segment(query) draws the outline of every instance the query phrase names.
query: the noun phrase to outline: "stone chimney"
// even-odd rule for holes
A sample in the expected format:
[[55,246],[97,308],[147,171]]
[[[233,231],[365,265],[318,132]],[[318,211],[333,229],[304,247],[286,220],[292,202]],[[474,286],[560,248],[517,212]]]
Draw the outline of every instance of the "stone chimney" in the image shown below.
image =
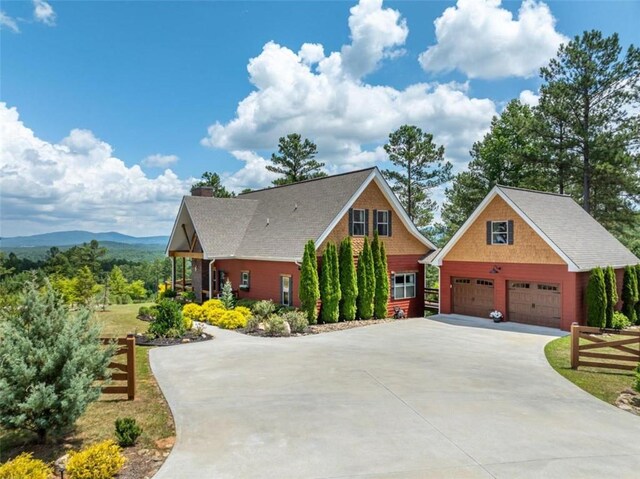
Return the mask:
[[208,197],[212,197],[214,196],[213,191],[213,187],[205,186],[198,186],[200,187],[195,187],[191,189],[191,195],[194,196]]

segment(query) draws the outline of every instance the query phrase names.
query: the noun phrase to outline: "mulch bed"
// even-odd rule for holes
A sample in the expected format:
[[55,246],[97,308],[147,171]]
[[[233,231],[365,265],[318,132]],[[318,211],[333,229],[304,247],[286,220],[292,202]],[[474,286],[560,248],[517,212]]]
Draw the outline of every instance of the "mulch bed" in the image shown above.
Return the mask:
[[[360,320],[350,321],[344,321],[336,323],[319,324],[308,326],[304,333],[292,333],[290,337],[305,336],[350,329],[367,326],[403,320],[408,318],[399,319],[389,318],[383,319]],[[238,329],[235,331],[253,336],[266,336],[263,330],[249,332],[243,329]]]
[[180,338],[158,338],[150,339],[141,334],[136,336],[136,345],[143,346],[171,346],[173,345],[200,342],[214,339],[214,336],[205,332],[197,333],[190,331]]
[[167,438],[156,442],[157,449],[146,449],[138,447],[124,448],[122,453],[126,456],[127,461],[118,475],[118,479],[147,479],[154,476],[168,456],[176,438]]

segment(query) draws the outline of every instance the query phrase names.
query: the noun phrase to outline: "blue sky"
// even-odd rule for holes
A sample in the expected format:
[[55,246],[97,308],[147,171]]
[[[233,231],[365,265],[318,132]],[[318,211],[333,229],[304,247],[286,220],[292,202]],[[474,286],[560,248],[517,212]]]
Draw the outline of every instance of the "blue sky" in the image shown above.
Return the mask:
[[[207,170],[220,172],[232,188],[265,186],[271,179],[264,169],[264,161],[277,146],[277,137],[293,129],[319,142],[320,158],[332,173],[373,165],[387,166],[380,148],[389,132],[400,124],[413,122],[436,135],[459,171],[466,165],[469,146],[485,132],[491,117],[510,99],[519,97],[534,102],[539,81],[534,71],[551,56],[559,42],[586,29],[601,29],[606,35],[618,31],[623,46],[640,43],[638,2],[502,2],[495,0],[448,2],[377,2],[373,0],[317,2],[288,1],[274,2],[48,2],[4,1],[2,5],[0,101],[5,103],[0,134],[0,166],[2,170],[2,237],[83,227],[94,231],[116,230],[141,235],[167,233],[181,196],[192,179]],[[304,44],[322,44],[323,55],[314,47],[306,61],[299,51]],[[332,51],[342,57],[338,67],[327,61]],[[439,39],[433,21],[445,17]],[[238,104],[245,99],[248,111],[238,111]],[[253,73],[248,72],[249,61],[256,58]],[[474,31],[473,21],[481,22],[484,27]],[[421,55],[434,46],[427,61]]]

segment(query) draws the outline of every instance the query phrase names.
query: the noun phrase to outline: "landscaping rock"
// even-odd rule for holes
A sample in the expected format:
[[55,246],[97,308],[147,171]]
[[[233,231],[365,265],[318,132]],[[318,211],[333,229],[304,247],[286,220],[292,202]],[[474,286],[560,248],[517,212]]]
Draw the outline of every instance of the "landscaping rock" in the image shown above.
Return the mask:
[[640,415],[640,393],[637,392],[631,389],[625,389],[619,396],[615,401],[615,405],[621,409],[632,413],[636,415]]
[[288,322],[285,321],[284,324],[284,336],[290,336],[291,334],[291,328]]
[[56,460],[54,464],[55,470],[58,472],[62,472],[66,470],[66,466],[69,456],[67,453]]

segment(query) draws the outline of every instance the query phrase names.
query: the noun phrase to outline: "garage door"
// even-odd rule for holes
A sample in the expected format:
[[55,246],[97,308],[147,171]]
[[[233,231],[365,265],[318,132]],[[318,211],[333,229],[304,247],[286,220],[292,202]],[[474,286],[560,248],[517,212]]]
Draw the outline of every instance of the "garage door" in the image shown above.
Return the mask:
[[453,312],[460,314],[488,318],[490,313],[494,308],[493,296],[494,286],[492,280],[465,278],[453,278]]
[[544,326],[558,328],[560,327],[561,305],[561,289],[559,284],[551,283],[543,283],[516,281],[509,281],[508,319],[512,321]]

